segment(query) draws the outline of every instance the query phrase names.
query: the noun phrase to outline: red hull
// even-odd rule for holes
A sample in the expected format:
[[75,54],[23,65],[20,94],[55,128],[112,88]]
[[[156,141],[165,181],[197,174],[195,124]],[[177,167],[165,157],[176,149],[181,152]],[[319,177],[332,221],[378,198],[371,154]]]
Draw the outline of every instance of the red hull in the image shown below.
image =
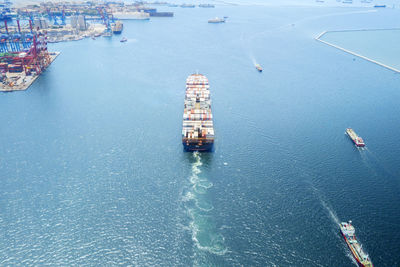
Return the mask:
[[358,258],[354,256],[352,249],[350,246],[348,241],[345,235],[341,232],[342,235],[345,240],[347,245],[351,252],[353,257],[356,261],[358,265],[358,266],[363,267],[367,267],[366,265],[362,264]]

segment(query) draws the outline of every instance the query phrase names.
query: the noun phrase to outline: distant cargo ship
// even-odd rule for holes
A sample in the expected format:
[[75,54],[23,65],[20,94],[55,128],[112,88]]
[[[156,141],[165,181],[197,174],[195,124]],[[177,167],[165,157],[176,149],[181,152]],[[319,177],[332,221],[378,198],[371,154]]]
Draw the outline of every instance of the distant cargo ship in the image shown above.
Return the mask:
[[204,75],[198,74],[191,74],[186,81],[186,89],[183,119],[182,138],[182,143],[186,151],[209,151],[212,149],[214,141],[214,137],[213,118],[211,110],[211,103],[208,79]]
[[346,132],[348,135],[352,140],[357,147],[364,147],[365,145],[365,144],[362,138],[360,137],[355,133],[353,129],[349,128],[348,129],[347,127]]
[[202,8],[215,8],[215,5],[211,4],[199,4],[198,6]]
[[174,13],[172,12],[153,12],[149,13],[150,15],[150,17],[173,17],[174,15]]
[[351,223],[351,221],[347,222],[343,222],[339,224],[340,229],[341,233],[345,240],[348,246],[351,251],[353,256],[357,262],[357,264],[361,267],[373,267],[373,265],[369,257],[362,249],[362,247],[358,242],[355,235],[355,229]]
[[224,23],[225,21],[225,19],[224,18],[220,18],[216,17],[217,18],[210,19],[209,18],[208,23]]
[[118,19],[123,20],[149,20],[150,18],[150,14],[143,11],[137,12],[139,11],[135,11],[133,12],[117,12],[113,13],[113,16]]
[[114,34],[121,34],[121,33],[123,29],[123,23],[121,21],[117,21],[116,23],[112,25],[112,30]]
[[181,5],[180,6],[180,7],[185,8],[195,8],[195,5],[193,4],[183,4]]
[[263,70],[260,64],[255,64],[255,68],[260,72],[264,71]]
[[387,6],[385,5],[374,5],[375,8],[384,8]]

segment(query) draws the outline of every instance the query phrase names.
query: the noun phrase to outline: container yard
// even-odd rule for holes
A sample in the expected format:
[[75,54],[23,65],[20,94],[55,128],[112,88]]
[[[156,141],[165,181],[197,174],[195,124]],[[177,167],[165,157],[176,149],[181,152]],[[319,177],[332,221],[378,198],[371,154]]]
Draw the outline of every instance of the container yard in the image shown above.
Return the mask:
[[[2,5],[0,21],[0,91],[7,91],[26,90],[55,59],[60,53],[47,51],[47,44],[52,43],[81,40],[85,38],[95,39],[100,36],[111,37],[115,34],[121,34],[124,25],[121,20],[148,20],[152,17],[173,17],[174,13],[169,10],[159,12],[157,8],[168,7],[177,7],[177,4],[165,2],[136,2],[132,3],[99,1],[71,2],[42,2],[35,4],[25,4],[15,1],[18,6],[13,6],[12,1],[7,1],[7,5]],[[212,127],[211,109],[201,113],[188,114],[187,121],[202,121],[201,127]],[[211,136],[210,131],[202,131],[189,134],[199,138],[205,135]],[[181,4],[180,7],[196,7],[190,4]],[[210,4],[202,4],[198,7],[215,7]],[[120,42],[125,42],[128,40],[123,38]],[[196,91],[198,93],[204,94],[204,92]]]
[[26,90],[36,79],[51,63],[58,56],[58,52],[50,53],[47,49],[47,37],[46,32],[38,30],[33,30],[32,21],[29,21],[30,32],[22,31],[19,21],[17,21],[18,29],[16,32],[10,32],[8,27],[7,21],[4,21],[5,32],[0,35],[0,80],[1,82],[0,91],[5,91]]

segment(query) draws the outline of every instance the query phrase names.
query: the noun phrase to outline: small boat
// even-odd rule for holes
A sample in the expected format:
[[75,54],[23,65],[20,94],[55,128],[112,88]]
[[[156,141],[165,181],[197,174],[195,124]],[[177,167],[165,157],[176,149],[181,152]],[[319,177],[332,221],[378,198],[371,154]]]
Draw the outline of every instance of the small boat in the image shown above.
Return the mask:
[[124,37],[119,41],[122,42],[127,42],[127,38],[125,37]]
[[96,38],[94,36],[90,38],[92,38],[92,40],[96,40]]
[[263,70],[260,64],[255,64],[255,68],[260,72],[264,71]]
[[224,18],[220,18],[216,17],[217,18],[210,19],[209,18],[208,23],[224,23],[225,21],[225,19]]

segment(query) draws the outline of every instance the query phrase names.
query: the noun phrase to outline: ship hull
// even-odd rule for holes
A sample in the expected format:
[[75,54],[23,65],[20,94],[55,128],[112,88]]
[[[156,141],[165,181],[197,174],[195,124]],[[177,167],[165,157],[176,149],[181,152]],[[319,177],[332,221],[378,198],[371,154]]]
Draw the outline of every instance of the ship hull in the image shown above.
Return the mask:
[[211,151],[213,148],[213,142],[203,143],[200,146],[199,142],[190,142],[182,141],[183,146],[186,152],[187,151]]
[[351,252],[353,257],[356,261],[358,266],[361,267],[373,267],[372,263],[367,265],[366,265],[362,263],[361,262],[359,258],[357,257],[353,247],[351,246],[349,241],[346,237],[344,233],[341,231],[340,231],[342,236],[344,239],[347,245]]
[[358,266],[362,267],[366,267],[365,265],[360,262],[358,258],[354,255],[354,253],[353,249],[349,243],[348,239],[346,237],[343,233],[342,231],[341,234],[343,237],[348,247],[352,253],[353,257],[356,261]]

